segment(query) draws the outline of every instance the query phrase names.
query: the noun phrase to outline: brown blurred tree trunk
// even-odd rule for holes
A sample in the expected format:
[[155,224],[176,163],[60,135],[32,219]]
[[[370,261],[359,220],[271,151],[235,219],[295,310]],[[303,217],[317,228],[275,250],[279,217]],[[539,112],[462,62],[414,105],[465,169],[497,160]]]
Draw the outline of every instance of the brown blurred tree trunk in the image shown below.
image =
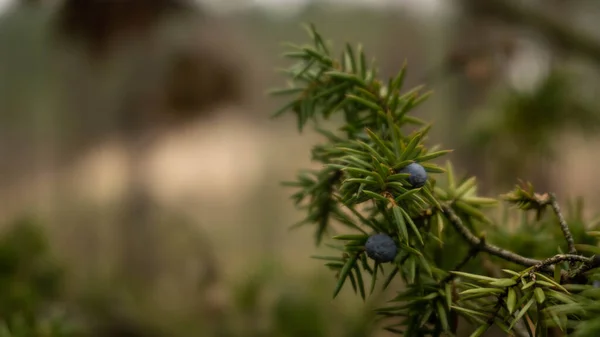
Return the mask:
[[[83,71],[72,71],[73,81],[68,83],[66,97],[71,126],[66,132],[61,143],[60,165],[67,165],[84,153],[92,146],[112,137],[118,138],[126,149],[126,186],[124,195],[120,199],[118,214],[115,220],[117,240],[115,278],[124,284],[126,292],[138,298],[147,296],[162,275],[165,235],[159,215],[159,210],[148,189],[145,157],[153,143],[163,131],[185,125],[197,119],[210,117],[212,109],[218,104],[243,102],[243,76],[242,61],[238,55],[228,50],[227,35],[200,9],[178,0],[132,0],[114,1],[92,0],[66,0],[56,16],[54,35],[58,47],[83,65]],[[65,188],[57,186],[56,195],[64,194]],[[115,88],[104,89],[112,83]],[[102,101],[105,96],[111,101]],[[209,269],[215,266],[202,266]]]
[[[106,120],[99,115],[93,117],[107,122],[91,124],[82,130],[78,137],[84,139],[89,136],[85,130],[90,130],[101,138],[113,134],[124,140],[127,156],[127,188],[121,206],[121,215],[119,219],[119,239],[122,245],[118,276],[130,284],[132,289],[138,289],[143,285],[151,287],[158,277],[161,238],[155,213],[157,208],[147,190],[144,157],[155,136],[163,130],[188,123],[194,119],[208,115],[210,110],[217,103],[241,100],[241,69],[218,48],[218,44],[224,41],[214,40],[214,32],[207,23],[208,18],[203,11],[178,0],[133,0],[110,2],[99,0],[67,0],[58,17],[58,37],[64,44],[77,46],[83,52],[82,57],[90,59],[92,70],[98,71],[116,57],[124,57],[125,69],[130,76],[123,76],[121,101],[116,101],[113,120]],[[173,40],[189,38],[190,45],[170,45]],[[129,50],[128,41],[134,41],[138,47],[128,56],[122,52]],[[169,29],[182,34],[169,37]],[[103,125],[106,129],[94,129]]]

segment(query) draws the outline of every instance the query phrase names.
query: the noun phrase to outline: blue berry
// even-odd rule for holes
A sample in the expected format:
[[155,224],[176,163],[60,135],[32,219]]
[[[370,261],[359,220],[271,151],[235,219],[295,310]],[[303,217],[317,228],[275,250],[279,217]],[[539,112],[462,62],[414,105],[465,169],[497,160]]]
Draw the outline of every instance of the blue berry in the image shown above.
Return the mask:
[[367,240],[365,244],[365,249],[368,256],[372,259],[378,262],[382,263],[389,262],[393,261],[397,254],[398,249],[395,243],[391,237],[385,234],[381,233],[370,236]]
[[593,283],[593,287],[596,288],[600,288],[600,280],[595,280]]
[[400,170],[399,173],[406,173],[410,174],[408,181],[412,188],[419,188],[425,185],[427,178],[427,173],[422,165],[415,163],[411,163],[405,167]]

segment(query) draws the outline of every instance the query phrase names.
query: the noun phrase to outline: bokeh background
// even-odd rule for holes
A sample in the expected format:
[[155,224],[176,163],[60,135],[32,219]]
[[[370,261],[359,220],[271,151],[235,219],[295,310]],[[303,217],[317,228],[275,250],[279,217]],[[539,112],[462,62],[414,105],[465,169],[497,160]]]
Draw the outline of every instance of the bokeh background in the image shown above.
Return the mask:
[[[272,120],[268,117],[283,101],[265,96],[265,90],[285,83],[276,69],[286,66],[281,42],[309,42],[300,24],[310,22],[339,49],[346,42],[361,44],[378,63],[383,77],[393,76],[407,60],[407,86],[424,85],[435,93],[415,114],[435,122],[430,140],[456,150],[450,157],[459,173],[478,176],[481,193],[493,196],[508,190],[519,178],[532,181],[540,190],[555,191],[563,200],[580,196],[592,207],[600,200],[597,170],[600,82],[600,2],[593,0],[552,0],[534,1],[494,0],[337,0],[220,0],[189,2],[174,0],[5,0],[0,2],[0,218],[4,235],[0,251],[0,317],[9,317],[18,307],[45,319],[58,318],[75,328],[91,330],[99,336],[386,336],[372,320],[371,309],[394,293],[377,294],[364,303],[347,288],[335,302],[330,299],[335,277],[317,260],[308,258],[316,252],[310,226],[290,232],[289,227],[302,218],[279,182],[293,178],[297,169],[311,167],[309,149],[319,138],[308,130],[299,135],[293,116]],[[48,269],[54,263],[61,270]]]

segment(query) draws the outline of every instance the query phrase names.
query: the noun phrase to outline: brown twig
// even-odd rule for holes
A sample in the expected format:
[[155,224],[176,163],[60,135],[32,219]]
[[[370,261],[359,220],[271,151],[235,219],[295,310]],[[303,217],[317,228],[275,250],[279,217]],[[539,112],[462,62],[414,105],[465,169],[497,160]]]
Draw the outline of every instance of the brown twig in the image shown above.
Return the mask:
[[[523,266],[530,267],[539,265],[542,261],[536,259],[528,258],[486,242],[482,242],[482,240],[476,236],[468,229],[450,206],[446,205],[442,205],[442,209],[450,223],[455,229],[467,242],[473,246],[480,246],[481,251],[484,251],[490,254],[501,258],[507,261],[515,263]],[[552,272],[551,268],[544,268],[545,271]]]
[[556,197],[554,193],[550,193],[550,205],[552,209],[556,215],[559,221],[560,226],[564,236],[567,242],[569,255],[570,254],[574,255],[578,253],[575,247],[575,243],[572,235],[570,231],[567,223],[562,213]]
[[570,279],[575,280],[589,271],[600,266],[600,256],[596,255],[593,256],[586,259],[589,259],[588,260],[578,268],[572,271],[569,276]]
[[559,254],[549,258],[539,262],[541,263],[534,266],[530,273],[530,274],[540,270],[546,269],[551,266],[557,264],[561,262],[568,261],[572,263],[577,262],[584,262],[586,266],[591,264],[593,259],[583,256],[579,255],[565,254]]

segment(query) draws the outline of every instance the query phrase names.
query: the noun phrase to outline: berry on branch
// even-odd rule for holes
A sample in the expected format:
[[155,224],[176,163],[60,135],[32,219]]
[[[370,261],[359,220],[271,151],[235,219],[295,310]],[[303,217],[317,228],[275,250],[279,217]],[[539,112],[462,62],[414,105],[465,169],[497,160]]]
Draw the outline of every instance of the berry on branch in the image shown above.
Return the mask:
[[408,181],[413,188],[419,188],[425,185],[427,178],[427,173],[422,165],[415,163],[411,163],[399,171],[399,173],[406,173],[410,174]]
[[385,234],[381,233],[380,234],[376,234],[369,237],[365,244],[365,249],[368,256],[372,259],[378,262],[383,263],[389,262],[393,261],[397,254],[397,247],[395,243],[391,237]]

